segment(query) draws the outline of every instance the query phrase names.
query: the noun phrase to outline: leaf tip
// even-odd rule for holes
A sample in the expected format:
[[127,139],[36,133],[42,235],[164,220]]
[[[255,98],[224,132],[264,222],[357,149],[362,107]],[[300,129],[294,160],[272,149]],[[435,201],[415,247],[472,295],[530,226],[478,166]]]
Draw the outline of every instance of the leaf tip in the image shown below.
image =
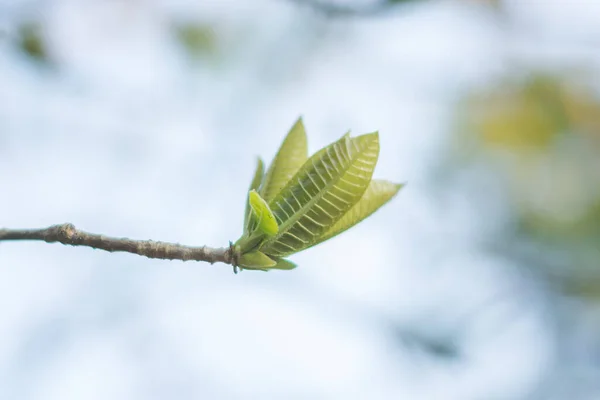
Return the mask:
[[249,203],[258,220],[258,227],[266,234],[270,236],[274,236],[278,233],[279,227],[275,218],[267,203],[254,188],[249,193]]
[[278,259],[277,264],[270,269],[289,270],[291,270],[296,268],[297,266],[298,265],[286,259]]
[[[379,131],[373,131],[373,132],[362,134],[351,138],[352,140],[363,141],[374,141],[379,142]],[[349,134],[348,132],[344,137],[348,136]]]
[[403,183],[396,183],[392,184],[394,185],[395,193],[396,193],[406,186],[406,182],[401,182]]
[[379,131],[378,130],[362,135],[363,136],[374,139],[379,139]]

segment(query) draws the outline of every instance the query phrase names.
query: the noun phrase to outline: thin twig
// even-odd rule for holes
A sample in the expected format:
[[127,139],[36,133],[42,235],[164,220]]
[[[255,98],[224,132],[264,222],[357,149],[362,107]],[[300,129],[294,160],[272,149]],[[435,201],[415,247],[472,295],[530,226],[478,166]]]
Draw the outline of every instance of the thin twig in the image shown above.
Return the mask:
[[66,224],[55,225],[42,229],[23,229],[19,230],[9,229],[0,229],[0,241],[19,240],[36,240],[51,243],[59,242],[66,245],[79,246],[84,246],[111,252],[126,252],[144,256],[150,258],[187,261],[202,261],[211,263],[220,262],[233,265],[237,264],[233,248],[230,244],[228,248],[193,247],[172,243],[148,240],[134,240],[126,238],[118,238],[85,232],[77,229],[73,224],[65,223]]

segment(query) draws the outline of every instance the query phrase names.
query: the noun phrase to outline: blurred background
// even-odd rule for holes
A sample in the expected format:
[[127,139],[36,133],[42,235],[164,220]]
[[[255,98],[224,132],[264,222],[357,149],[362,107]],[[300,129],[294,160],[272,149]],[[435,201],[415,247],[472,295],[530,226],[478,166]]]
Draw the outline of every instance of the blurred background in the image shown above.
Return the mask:
[[269,161],[296,118],[303,115],[311,153],[351,130],[355,135],[379,129],[382,146],[376,177],[408,183],[396,199],[360,225],[331,241],[291,257],[300,267],[293,271],[232,273],[230,266],[162,261],[36,242],[0,243],[0,399],[457,399],[600,399],[600,2],[593,0],[220,0],[0,1],[0,227],[35,228],[70,221],[83,230],[118,236],[222,247],[241,234],[245,195],[258,154]]

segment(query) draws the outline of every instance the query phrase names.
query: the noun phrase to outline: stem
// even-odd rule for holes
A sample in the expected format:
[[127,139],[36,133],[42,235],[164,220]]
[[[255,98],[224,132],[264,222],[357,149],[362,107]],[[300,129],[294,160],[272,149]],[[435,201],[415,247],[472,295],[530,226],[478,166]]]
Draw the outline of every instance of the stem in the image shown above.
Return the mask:
[[73,224],[65,223],[66,224],[55,225],[42,229],[21,230],[5,229],[0,229],[0,241],[19,240],[36,240],[51,243],[59,242],[66,245],[90,247],[111,252],[126,252],[143,256],[150,258],[187,261],[189,260],[213,263],[220,262],[236,266],[237,257],[231,245],[227,248],[213,248],[205,246],[197,247],[186,246],[178,244],[148,240],[134,240],[126,238],[118,238],[85,232],[77,229]]

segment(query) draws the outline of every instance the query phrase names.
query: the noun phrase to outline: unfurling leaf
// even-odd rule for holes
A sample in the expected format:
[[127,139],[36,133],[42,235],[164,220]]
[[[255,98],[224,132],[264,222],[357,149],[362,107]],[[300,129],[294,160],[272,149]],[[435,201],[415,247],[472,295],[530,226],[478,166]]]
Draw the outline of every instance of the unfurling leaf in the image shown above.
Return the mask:
[[249,203],[257,220],[257,229],[258,229],[268,236],[275,236],[278,232],[278,224],[271,210],[265,200],[254,190],[249,191]]
[[261,158],[257,158],[257,163],[256,170],[250,185],[249,190],[258,190],[259,187],[262,182],[264,175],[264,164]]
[[352,138],[347,135],[310,158],[279,194],[271,202],[271,208],[280,227],[279,233],[265,242],[263,249],[267,254],[279,257],[284,257],[312,246],[324,232],[334,224],[353,206],[360,200],[370,181],[379,155],[379,145],[378,132]]
[[263,269],[270,268],[276,266],[277,262],[269,257],[263,253],[259,251],[252,251],[241,255],[239,261],[239,266],[245,269]]
[[336,223],[319,238],[315,245],[327,240],[343,232],[369,216],[386,203],[393,198],[404,185],[398,184],[383,180],[372,180],[367,189],[357,204],[353,207]]
[[[264,175],[264,164],[260,156],[257,160],[257,164],[255,172],[248,191],[257,190],[262,182]],[[252,225],[251,221],[254,220],[251,218],[252,212],[250,207],[249,194],[248,196],[245,209],[244,220],[244,228],[245,232],[249,231]]]
[[265,201],[269,202],[275,197],[307,160],[308,156],[307,139],[304,126],[301,118],[299,118],[290,130],[273,160],[265,176],[264,182],[259,192]]

